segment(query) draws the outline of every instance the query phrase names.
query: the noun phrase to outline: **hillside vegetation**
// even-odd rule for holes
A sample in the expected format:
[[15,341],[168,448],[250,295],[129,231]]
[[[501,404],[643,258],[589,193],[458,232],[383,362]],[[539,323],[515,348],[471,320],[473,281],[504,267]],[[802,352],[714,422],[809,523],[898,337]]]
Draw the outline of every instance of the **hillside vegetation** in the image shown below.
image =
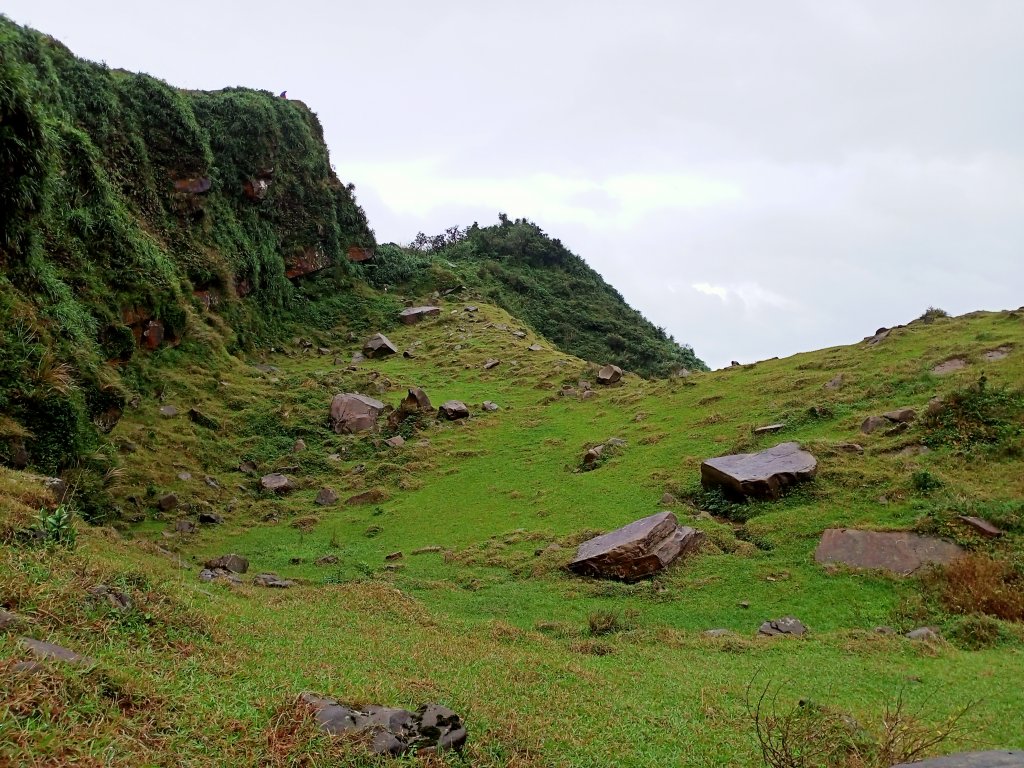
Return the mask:
[[[1024,747],[1024,460],[1024,310],[947,317],[939,310],[858,343],[714,372],[635,312],[576,256],[525,219],[376,247],[365,217],[331,168],[316,117],[300,103],[245,89],[198,93],[78,60],[58,42],[0,20],[0,766],[470,766],[485,768],[813,765],[831,768],[877,768],[943,750]],[[356,706],[439,703],[459,713],[470,734],[464,751],[374,758],[360,739],[328,737],[318,726],[304,691]],[[581,542],[662,510],[704,534],[702,546],[651,578],[631,584],[576,575],[566,569]],[[739,504],[699,484],[702,460],[794,441],[818,457],[818,476],[777,499]],[[822,532],[838,528],[923,533],[963,547],[963,558],[906,576],[816,562]],[[373,430],[345,435],[332,428],[329,408],[338,393],[361,393],[386,404]],[[761,623],[790,615],[807,625],[801,637],[759,635]],[[205,565],[230,554],[249,560],[244,575],[202,574]],[[434,405],[401,421],[400,403],[412,387],[423,388]],[[364,341],[385,331],[398,352],[366,360]],[[403,304],[438,304],[420,324],[399,324]],[[434,416],[449,399],[466,403],[469,418],[451,422]],[[602,387],[596,373],[608,361],[628,368],[622,379]],[[883,428],[861,431],[872,416]]]

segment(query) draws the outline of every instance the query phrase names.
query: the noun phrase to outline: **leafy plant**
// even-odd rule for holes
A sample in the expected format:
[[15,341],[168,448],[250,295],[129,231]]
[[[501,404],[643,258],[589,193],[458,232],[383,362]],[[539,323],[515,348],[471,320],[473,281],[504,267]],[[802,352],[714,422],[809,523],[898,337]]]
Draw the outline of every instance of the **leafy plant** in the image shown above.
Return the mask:
[[38,526],[43,544],[49,547],[59,547],[70,550],[75,549],[77,542],[77,533],[74,523],[75,513],[71,506],[64,504],[59,504],[51,513],[44,510],[40,511]]
[[986,378],[982,375],[974,385],[953,392],[927,414],[922,421],[925,432],[924,442],[931,448],[948,446],[959,452],[967,453],[979,448],[996,449],[1008,449],[1024,435],[1024,390],[1004,386],[988,387]]

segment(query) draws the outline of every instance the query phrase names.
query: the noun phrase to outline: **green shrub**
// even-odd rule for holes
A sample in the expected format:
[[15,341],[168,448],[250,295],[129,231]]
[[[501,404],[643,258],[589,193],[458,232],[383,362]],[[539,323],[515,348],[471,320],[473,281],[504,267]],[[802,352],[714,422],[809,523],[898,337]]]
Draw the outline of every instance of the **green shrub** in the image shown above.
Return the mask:
[[953,392],[927,414],[921,422],[925,431],[924,441],[930,448],[950,447],[959,452],[965,453],[982,448],[992,451],[1007,450],[1024,436],[1024,390],[1010,388],[1006,386],[989,387],[983,375],[976,384]]

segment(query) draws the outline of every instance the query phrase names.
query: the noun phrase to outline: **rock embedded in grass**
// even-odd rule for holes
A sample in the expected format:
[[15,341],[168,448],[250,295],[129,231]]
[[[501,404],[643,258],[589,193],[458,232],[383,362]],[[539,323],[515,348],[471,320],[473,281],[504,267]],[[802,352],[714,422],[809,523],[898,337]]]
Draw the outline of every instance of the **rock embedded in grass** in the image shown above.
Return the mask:
[[285,579],[280,578],[277,574],[271,573],[262,573],[257,575],[253,579],[253,584],[259,586],[270,588],[285,589],[296,585],[296,581]]
[[338,494],[332,489],[328,487],[323,487],[318,493],[315,499],[315,504],[322,506],[330,506],[336,504],[339,498]]
[[486,370],[490,370],[500,365],[501,361],[497,359],[491,358],[486,361],[482,367]]
[[212,570],[221,569],[236,573],[246,573],[249,567],[249,563],[246,557],[231,553],[209,560],[205,563],[205,567]]
[[406,710],[372,705],[360,710],[340,704],[335,700],[307,692],[300,695],[301,702],[312,709],[317,723],[321,730],[331,735],[365,735],[369,752],[380,755],[398,755],[409,752],[426,753],[438,750],[461,750],[467,740],[467,732],[459,716],[451,710],[438,704],[425,704],[414,713]]
[[384,403],[368,396],[357,393],[339,393],[333,397],[330,408],[330,420],[332,427],[336,433],[344,433],[351,434],[371,430],[376,426],[377,419],[384,408]]
[[813,479],[817,470],[817,461],[813,455],[803,450],[797,442],[786,442],[757,453],[728,455],[705,460],[701,465],[701,483],[704,488],[720,488],[726,496],[736,500],[744,500],[748,498],[769,499],[778,499],[787,488],[798,483]]
[[936,641],[941,639],[941,635],[934,628],[928,627],[920,627],[906,633],[905,637],[911,640],[920,641]]
[[371,359],[383,357],[397,353],[398,349],[387,337],[379,333],[368,338],[364,343],[362,350],[364,356]]
[[790,616],[779,619],[766,621],[762,623],[758,630],[758,634],[765,636],[802,636],[808,632],[807,627],[799,620]]
[[487,412],[494,412],[499,410],[499,406],[495,403],[489,400],[483,402],[481,406],[482,409]]
[[288,477],[280,473],[272,473],[261,477],[261,485],[265,490],[272,491],[276,493],[285,493],[294,490],[295,486],[292,480]]
[[470,415],[469,409],[464,402],[456,400],[449,400],[442,404],[439,408],[437,417],[450,421],[468,418]]
[[900,575],[910,575],[925,565],[946,565],[963,556],[965,551],[955,543],[906,531],[873,531],[853,529],[827,529],[823,533],[815,554],[815,560],[821,564],[840,564],[855,568],[884,570]]
[[704,538],[703,533],[687,526],[680,526],[673,512],[663,511],[628,524],[619,529],[583,542],[578,548],[574,559],[568,566],[569,570],[580,575],[621,580],[631,582],[648,577],[664,569],[682,555],[695,549]]
[[176,508],[178,504],[178,499],[176,495],[171,492],[160,497],[157,502],[157,505],[160,510],[165,512],[170,511]]
[[29,623],[26,619],[18,614],[0,608],[0,633],[15,631],[20,630]]
[[408,307],[402,310],[399,314],[399,321],[406,325],[410,325],[418,323],[427,317],[440,315],[441,309],[436,306],[419,306],[415,307]]
[[911,763],[899,763],[891,768],[1024,768],[1024,750],[992,750],[990,751],[957,753]]
[[214,431],[219,430],[220,426],[219,422],[201,411],[193,407],[189,411],[189,417],[192,422],[207,429]]
[[97,662],[93,659],[61,646],[48,642],[25,637],[21,637],[18,642],[33,655],[40,659],[48,661],[59,661],[73,665],[85,667],[94,666]]

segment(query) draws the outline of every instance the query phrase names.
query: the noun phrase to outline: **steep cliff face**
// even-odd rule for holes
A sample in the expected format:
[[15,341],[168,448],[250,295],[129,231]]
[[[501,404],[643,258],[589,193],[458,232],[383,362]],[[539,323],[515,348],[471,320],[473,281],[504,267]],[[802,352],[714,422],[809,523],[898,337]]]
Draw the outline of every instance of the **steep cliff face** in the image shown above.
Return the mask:
[[[0,458],[15,465],[29,461],[50,472],[65,466],[96,443],[96,435],[115,424],[130,392],[139,384],[140,357],[182,343],[207,350],[239,347],[274,336],[283,320],[308,311],[317,297],[351,286],[349,252],[357,259],[374,247],[374,236],[348,188],[333,173],[318,119],[303,103],[244,88],[210,92],[181,91],[147,75],[125,73],[75,58],[60,42],[0,18],[0,415]],[[320,285],[313,293],[294,282],[315,271]]]

